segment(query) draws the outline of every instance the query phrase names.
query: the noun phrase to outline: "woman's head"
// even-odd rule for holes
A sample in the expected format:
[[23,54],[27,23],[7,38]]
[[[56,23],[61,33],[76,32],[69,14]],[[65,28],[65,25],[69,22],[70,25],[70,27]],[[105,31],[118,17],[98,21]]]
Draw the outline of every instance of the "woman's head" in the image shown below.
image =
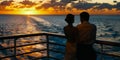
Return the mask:
[[65,17],[65,21],[69,24],[75,23],[74,22],[74,15],[70,14],[67,14],[66,19]]

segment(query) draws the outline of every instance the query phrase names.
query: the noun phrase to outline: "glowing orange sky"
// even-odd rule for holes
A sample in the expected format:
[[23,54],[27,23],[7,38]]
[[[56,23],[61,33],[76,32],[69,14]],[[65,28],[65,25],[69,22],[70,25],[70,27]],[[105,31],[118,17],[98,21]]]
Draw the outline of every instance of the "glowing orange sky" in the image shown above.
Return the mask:
[[[113,2],[114,0],[91,0],[88,2],[97,3],[95,2],[102,3],[106,3],[115,4]],[[29,0],[29,1],[36,2],[43,1],[43,0]],[[25,0],[12,0],[18,2],[20,2]],[[44,0],[44,1],[48,2],[46,1],[51,1],[49,0]],[[120,2],[120,0],[116,0],[116,1]],[[2,0],[0,0],[1,3]],[[59,1],[61,0],[56,0]]]
[[[83,10],[85,9],[79,9],[79,10],[76,8],[72,7],[71,3],[69,3],[66,5],[64,10],[62,10],[58,8],[48,7],[50,8],[44,9],[46,8],[36,9],[36,7],[40,6],[44,3],[51,1],[49,0],[44,0],[45,1],[42,3],[39,2],[40,0],[30,0],[28,1],[37,2],[37,4],[32,6],[31,4],[29,8],[27,5],[25,5],[17,2],[21,2],[24,0],[12,0],[14,1],[16,2],[12,2],[9,6],[6,6],[4,7],[4,4],[3,6],[1,5],[0,7],[1,9],[0,10],[0,14],[15,14],[30,15],[52,15],[50,14],[61,15],[70,13],[74,14],[78,14],[83,11],[86,11],[90,13],[91,14],[105,14],[110,15],[108,14],[114,15],[118,15],[119,14],[120,16],[120,10],[117,10],[117,8],[107,9],[109,8],[99,9],[94,9],[94,7],[87,9]],[[88,1],[92,3],[97,2],[103,3],[108,2],[108,3],[113,4],[113,0],[105,0],[107,1],[103,0],[91,0],[93,1]],[[3,10],[1,7],[2,7],[3,7],[5,8]],[[65,8],[70,8],[70,10],[69,10]],[[58,2],[61,0],[57,0]],[[117,1],[119,2],[120,0]],[[41,0],[42,2],[43,0]]]

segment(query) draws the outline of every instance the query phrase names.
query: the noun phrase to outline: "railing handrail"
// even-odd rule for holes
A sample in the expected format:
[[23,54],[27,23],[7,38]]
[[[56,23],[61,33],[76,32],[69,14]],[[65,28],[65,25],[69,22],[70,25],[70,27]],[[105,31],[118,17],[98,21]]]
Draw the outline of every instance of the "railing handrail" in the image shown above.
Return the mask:
[[[31,45],[38,44],[40,43],[35,43],[26,45],[16,46],[16,40],[20,38],[28,37],[37,36],[43,36],[41,35],[46,36],[46,40],[48,41],[44,42],[40,42],[43,43],[47,43],[47,50],[46,48],[47,52],[47,57],[50,58],[48,57],[52,58],[49,56],[49,51],[55,51],[50,49],[49,48],[49,44],[60,45],[61,46],[65,46],[57,43],[54,43],[50,42],[48,37],[51,36],[58,37],[65,38],[65,35],[64,34],[60,34],[47,32],[43,32],[41,33],[27,34],[23,34],[8,36],[0,36],[0,40],[9,39],[14,39],[14,45],[15,43],[14,47],[9,47],[1,49],[0,50],[11,48],[14,48],[14,55],[12,56],[19,56],[17,55],[16,54],[16,48],[19,47]],[[116,57],[120,57],[120,55],[113,54],[109,53],[111,54],[107,53],[104,53],[103,49],[103,45],[117,46],[120,47],[120,42],[116,41],[110,41],[106,40],[108,41],[100,40],[96,40],[95,44],[96,43],[101,45],[101,50],[100,54],[103,54]],[[56,51],[54,52],[58,52],[60,51]],[[2,57],[5,58],[7,57]],[[30,51],[29,53],[31,53]],[[62,53],[61,51],[60,53]],[[98,51],[98,53],[99,53],[99,52]],[[26,52],[26,54],[27,54],[27,53]],[[21,55],[22,55],[22,54],[21,53]],[[9,56],[8,55],[8,57],[9,57]]]
[[56,36],[61,37],[65,37],[64,34],[59,34],[47,32],[41,32],[43,33],[39,33],[29,34],[19,34],[6,36],[0,36],[0,39],[9,39],[16,38],[20,38],[23,37],[21,38],[26,37],[34,36],[47,35]]
[[[41,32],[43,33],[39,33],[29,34],[22,34],[9,36],[0,36],[0,39],[6,39],[19,38],[27,37],[34,36],[46,35],[55,36],[61,37],[65,38],[65,35],[63,34],[54,33],[46,32]],[[96,40],[96,42],[95,43],[107,45],[113,46],[117,46],[120,47],[120,42],[116,41],[110,41],[106,40],[108,41],[100,40]]]
[[120,42],[116,41],[110,41],[106,40],[108,41],[100,40],[96,40],[96,42],[94,43],[101,44],[107,45],[120,47]]

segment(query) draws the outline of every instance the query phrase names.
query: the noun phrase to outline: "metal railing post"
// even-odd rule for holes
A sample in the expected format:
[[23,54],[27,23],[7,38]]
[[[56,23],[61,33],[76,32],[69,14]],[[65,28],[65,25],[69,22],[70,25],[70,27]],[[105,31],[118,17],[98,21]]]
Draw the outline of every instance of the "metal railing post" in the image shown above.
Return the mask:
[[16,40],[19,38],[15,38],[14,41],[14,55],[16,60],[16,54],[17,56],[16,51]]
[[100,44],[101,48],[101,59],[99,60],[104,60],[103,56],[104,50],[103,51],[104,47],[103,49],[103,44]]
[[47,45],[47,56],[48,60],[49,60],[49,37],[50,36],[46,35]]

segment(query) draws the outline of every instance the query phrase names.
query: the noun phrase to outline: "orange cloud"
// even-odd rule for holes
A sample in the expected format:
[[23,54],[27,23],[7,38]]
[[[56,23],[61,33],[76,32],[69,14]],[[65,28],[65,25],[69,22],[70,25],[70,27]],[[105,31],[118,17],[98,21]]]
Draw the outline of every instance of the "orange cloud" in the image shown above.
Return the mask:
[[15,2],[5,1],[4,2],[0,4],[0,14],[25,14],[23,15],[28,14],[32,14],[37,15],[41,14],[44,15],[42,14],[46,15],[44,14],[50,15],[52,14],[57,15],[61,15],[70,13],[74,14],[78,14],[83,11],[86,11],[90,13],[91,14],[107,14],[105,15],[109,14],[107,15],[112,14],[117,15],[119,14],[120,16],[120,9],[117,8],[118,5],[119,7],[120,2],[119,4],[114,6],[107,4],[100,4],[102,5],[98,4],[85,3],[87,4],[84,6],[78,3],[62,3],[58,2],[52,3],[51,2],[46,0],[48,2],[42,1],[44,2],[40,2],[36,4],[35,4],[31,2],[28,3],[27,1],[25,2],[24,0],[24,3]]

